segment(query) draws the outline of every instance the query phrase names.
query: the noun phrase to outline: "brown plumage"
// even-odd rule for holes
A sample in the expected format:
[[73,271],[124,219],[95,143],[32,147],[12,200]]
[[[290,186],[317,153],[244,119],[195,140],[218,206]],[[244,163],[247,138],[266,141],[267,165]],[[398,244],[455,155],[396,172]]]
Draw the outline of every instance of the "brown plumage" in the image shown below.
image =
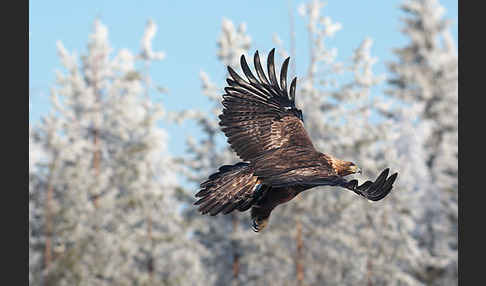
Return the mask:
[[397,176],[397,172],[388,177],[389,169],[385,169],[374,182],[368,180],[359,186],[357,180],[348,181],[343,177],[360,171],[354,163],[337,159],[317,151],[305,129],[301,110],[297,109],[295,105],[296,77],[292,81],[288,92],[286,79],[289,57],[284,61],[280,73],[280,83],[277,79],[274,64],[274,49],[272,49],[267,58],[267,78],[260,62],[258,51],[254,54],[254,64],[258,80],[248,66],[245,57],[241,55],[241,66],[247,80],[242,79],[231,67],[227,67],[231,78],[227,79],[228,85],[225,89],[222,103],[224,107],[219,123],[231,147],[244,162],[220,167],[218,172],[212,175],[200,185],[201,189],[195,196],[200,199],[194,203],[199,206],[199,211],[203,214],[215,215],[219,213],[228,214],[234,210],[245,211],[251,207],[252,229],[257,232],[264,228],[273,209],[278,205],[289,201],[301,192],[317,186],[339,186],[350,190],[372,201],[382,200],[390,191]]

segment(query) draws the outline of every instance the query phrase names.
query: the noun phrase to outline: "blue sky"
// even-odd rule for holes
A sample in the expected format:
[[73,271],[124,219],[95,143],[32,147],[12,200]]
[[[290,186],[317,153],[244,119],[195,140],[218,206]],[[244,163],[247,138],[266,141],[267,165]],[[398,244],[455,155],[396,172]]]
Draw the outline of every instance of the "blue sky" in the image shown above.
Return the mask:
[[[201,93],[199,71],[204,69],[216,83],[223,83],[225,70],[217,60],[216,55],[217,48],[216,41],[220,33],[223,16],[238,24],[245,21],[248,33],[252,38],[252,50],[268,51],[275,46],[271,38],[276,32],[284,42],[285,47],[289,49],[289,5],[294,8],[297,59],[307,59],[307,40],[304,22],[295,9],[304,1],[149,1],[35,1],[29,0],[29,122],[34,125],[49,109],[49,90],[55,83],[55,70],[62,68],[56,53],[56,41],[60,39],[68,50],[84,53],[93,22],[97,17],[109,28],[109,38],[115,53],[123,47],[138,52],[146,21],[151,18],[158,26],[158,31],[153,43],[154,50],[165,51],[167,58],[151,67],[151,75],[154,82],[168,88],[170,93],[161,97],[166,110],[196,108],[209,109],[209,103]],[[401,23],[399,19],[405,15],[399,10],[400,0],[368,1],[341,0],[328,2],[321,12],[342,24],[342,28],[327,45],[338,48],[339,60],[346,60],[365,37],[371,37],[374,41],[371,54],[379,59],[374,70],[376,74],[386,73],[385,63],[395,59],[392,50],[406,43],[406,38],[400,33]],[[182,154],[186,135],[197,132],[193,125],[182,128],[161,123],[170,134],[169,150],[176,155]],[[451,30],[457,46],[458,32],[458,0],[439,0],[446,10],[445,16],[452,21]],[[297,62],[297,76],[304,73],[305,62]]]

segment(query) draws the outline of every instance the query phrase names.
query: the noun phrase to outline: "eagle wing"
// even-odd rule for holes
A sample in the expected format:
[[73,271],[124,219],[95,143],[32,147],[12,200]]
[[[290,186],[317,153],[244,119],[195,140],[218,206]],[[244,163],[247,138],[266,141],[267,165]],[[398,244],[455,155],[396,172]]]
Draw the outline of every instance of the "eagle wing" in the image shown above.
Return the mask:
[[365,181],[363,184],[359,185],[356,179],[350,181],[342,180],[339,185],[348,189],[369,200],[374,201],[378,201],[382,199],[388,195],[393,188],[393,184],[397,177],[399,173],[395,173],[388,177],[389,172],[389,168],[385,168],[382,172],[377,178],[374,182],[369,180]]
[[227,67],[231,78],[227,79],[229,86],[225,88],[225,92],[222,103],[224,107],[223,112],[219,117],[223,132],[228,138],[228,142],[232,148],[242,160],[249,161],[272,149],[294,146],[300,146],[314,149],[310,138],[304,128],[302,113],[295,105],[296,77],[291,83],[289,93],[287,89],[287,71],[290,57],[285,60],[280,71],[280,86],[277,81],[274,64],[274,49],[272,49],[267,58],[268,80],[263,70],[257,50],[254,56],[254,64],[258,79],[252,73],[243,54],[240,60],[242,69],[248,81],[239,76],[232,68]]
[[333,181],[341,179],[341,178],[334,169],[330,161],[330,157],[324,154],[318,152],[312,148],[299,146],[292,146],[285,149],[278,149],[272,150],[254,159],[252,163],[255,171],[254,175],[262,179],[264,183],[276,187],[282,187],[294,185],[333,185]]
[[349,181],[339,175],[333,167],[329,156],[310,149],[298,146],[294,146],[284,150],[280,149],[272,150],[255,159],[252,163],[254,170],[254,176],[261,178],[263,183],[276,187],[283,187],[297,185],[310,187],[317,186],[338,186],[346,188],[371,201],[378,201],[386,197],[393,187],[393,184],[398,175],[397,172],[388,177],[389,171],[388,167],[382,171],[375,181],[368,180],[360,185],[356,179]]

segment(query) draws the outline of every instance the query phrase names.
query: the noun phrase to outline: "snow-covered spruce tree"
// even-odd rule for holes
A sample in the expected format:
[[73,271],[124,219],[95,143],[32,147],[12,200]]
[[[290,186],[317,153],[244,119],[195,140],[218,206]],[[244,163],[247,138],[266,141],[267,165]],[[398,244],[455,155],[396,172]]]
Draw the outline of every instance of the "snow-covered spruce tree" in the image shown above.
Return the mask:
[[425,138],[426,158],[426,165],[430,172],[433,188],[428,189],[421,208],[426,210],[423,216],[420,245],[431,255],[432,261],[421,268],[425,269],[416,274],[426,285],[456,285],[458,277],[457,267],[458,241],[458,123],[458,59],[454,43],[449,30],[449,21],[443,18],[444,9],[437,0],[411,0],[403,2],[401,9],[406,15],[403,20],[404,25],[402,31],[410,41],[403,47],[394,50],[398,59],[388,65],[392,75],[389,81],[391,88],[388,93],[406,106],[414,103],[418,108],[418,115],[421,122],[426,122],[430,127],[430,134]]
[[108,39],[108,29],[97,19],[88,44],[87,52],[81,56],[81,63],[58,42],[58,50],[65,72],[57,74],[57,85],[52,91],[53,110],[33,131],[32,138],[43,147],[46,159],[45,164],[37,164],[34,174],[40,179],[31,180],[31,208],[42,210],[36,217],[36,224],[31,227],[31,241],[37,243],[29,248],[43,257],[39,265],[33,265],[32,269],[43,273],[31,273],[33,285],[154,285],[199,284],[201,270],[197,244],[188,240],[183,219],[178,209],[177,186],[172,168],[173,163],[166,150],[167,134],[156,125],[163,114],[162,105],[153,103],[148,95],[151,87],[148,69],[150,62],[163,59],[164,53],[152,51],[151,41],[156,31],[156,25],[150,21],[147,25],[142,42],[142,51],[136,55],[123,48],[114,57]]
[[[382,202],[371,204],[349,192],[330,188],[320,188],[301,195],[303,199],[276,210],[271,222],[274,229],[280,220],[283,228],[291,221],[301,220],[303,229],[303,242],[304,284],[318,285],[324,281],[328,285],[351,285],[371,283],[392,285],[398,283],[413,285],[419,284],[403,265],[409,262],[408,248],[416,245],[417,241],[412,235],[415,225],[411,210],[414,203],[418,201],[420,194],[412,191],[418,183],[411,172],[400,173],[398,181],[408,181],[409,185],[399,183],[392,194]],[[320,15],[320,11],[324,4],[316,1],[300,7],[299,11],[308,21],[310,59],[306,76],[299,79],[296,103],[303,110],[305,125],[318,149],[335,156],[357,162],[364,171],[364,177],[374,176],[387,166],[399,171],[406,168],[413,170],[420,167],[420,155],[417,160],[412,161],[406,157],[414,153],[420,154],[420,148],[397,154],[393,147],[397,140],[408,141],[408,137],[399,136],[402,128],[395,122],[378,118],[380,109],[389,109],[390,103],[378,96],[370,97],[370,90],[383,80],[382,76],[373,76],[372,67],[376,60],[370,56],[371,40],[366,38],[354,53],[350,65],[335,61],[337,50],[327,47],[327,39],[340,29],[340,24]],[[350,71],[353,79],[346,84],[342,79]],[[294,243],[291,254],[296,255],[298,245]],[[287,240],[293,239],[288,235]]]
[[[202,216],[191,206],[185,213],[193,228],[194,238],[206,247],[208,255],[203,258],[206,275],[205,281],[206,285],[245,285],[248,280],[246,266],[242,261],[247,253],[252,250],[247,247],[252,244],[246,241],[245,235],[248,235],[249,225],[249,218],[235,213],[225,216],[221,215],[214,217]],[[194,189],[189,192],[188,203],[192,205],[194,196],[200,183],[207,179],[209,175],[217,171],[220,166],[227,164],[234,164],[240,160],[225,142],[224,136],[220,130],[218,115],[222,112],[221,97],[224,92],[223,88],[226,83],[214,84],[207,73],[201,71],[200,76],[202,83],[202,92],[213,104],[208,114],[200,110],[188,110],[173,114],[173,119],[180,123],[186,120],[193,120],[202,131],[202,139],[197,139],[190,136],[187,140],[188,147],[186,156],[181,159],[181,164],[188,180],[194,184]],[[246,26],[243,22],[237,28],[229,19],[223,19],[221,33],[217,42],[218,46],[217,57],[221,64],[221,68],[226,70],[226,66],[232,66],[235,70],[239,70],[239,59],[242,54],[247,54],[251,44],[251,39],[246,32]]]
[[[367,39],[356,49],[349,65],[335,62],[336,50],[327,48],[326,41],[341,27],[329,18],[319,16],[323,3],[316,1],[300,7],[300,13],[307,17],[310,42],[310,60],[307,76],[299,78],[297,101],[298,106],[303,109],[305,125],[318,149],[336,156],[357,162],[364,170],[366,177],[373,176],[386,166],[400,171],[400,181],[391,197],[374,205],[356,197],[352,193],[332,188],[323,188],[302,194],[302,200],[297,199],[275,210],[270,222],[271,226],[261,234],[258,243],[259,251],[246,255],[256,273],[273,272],[266,283],[278,281],[283,285],[296,282],[307,285],[320,285],[325,281],[326,285],[384,284],[391,285],[421,285],[413,271],[423,265],[415,234],[418,217],[415,210],[428,183],[421,140],[429,132],[425,125],[417,128],[411,113],[394,120],[378,118],[380,112],[391,111],[391,103],[380,97],[370,97],[370,90],[384,79],[372,74],[372,67],[376,59],[370,57],[371,40]],[[350,83],[343,83],[341,76],[351,71],[353,77]],[[303,278],[299,277],[298,264],[305,265]],[[302,242],[298,243],[299,223],[304,232],[300,235]],[[289,231],[290,226],[296,227]],[[398,151],[396,146],[402,146]]]
[[[379,203],[371,204],[349,192],[330,188],[316,189],[275,210],[268,228],[256,235],[248,231],[238,234],[242,237],[239,279],[250,285],[263,285],[268,284],[291,285],[299,284],[310,285],[348,285],[367,284],[390,285],[425,285],[423,274],[430,270],[429,266],[447,265],[447,260],[423,252],[420,228],[423,216],[420,209],[431,184],[429,171],[426,166],[426,151],[423,147],[424,141],[432,132],[429,124],[420,119],[421,104],[415,102],[409,106],[397,108],[381,96],[371,97],[370,90],[385,79],[372,73],[372,67],[376,59],[370,57],[371,40],[366,38],[355,51],[350,64],[339,63],[335,59],[338,50],[327,48],[327,39],[340,29],[340,24],[320,15],[320,11],[324,4],[316,0],[300,7],[299,11],[308,21],[310,59],[306,76],[299,77],[297,103],[304,113],[305,125],[318,149],[342,158],[356,161],[364,170],[364,176],[369,177],[378,174],[384,167],[390,167],[400,173],[396,188],[388,198]],[[192,169],[193,178],[198,184],[223,163],[235,163],[238,159],[229,160],[233,153],[223,146],[219,147],[217,138],[219,133],[216,116],[222,111],[219,105],[223,91],[210,84],[207,76],[203,73],[204,91],[217,102],[211,118],[192,112],[212,139],[190,146],[197,162],[190,160],[185,163]],[[195,216],[201,223],[200,229],[216,225],[200,237],[212,252],[225,253],[222,248],[215,248],[213,233],[219,233],[216,239],[220,245],[228,235],[228,227],[224,229],[223,217],[208,218]],[[220,258],[218,270],[225,271],[226,278],[215,279],[216,284],[230,282],[231,259],[227,257],[225,262]],[[352,76],[351,82],[343,83],[344,76],[350,72]],[[213,263],[212,256],[208,259],[208,269],[217,269]],[[206,169],[211,163],[215,164],[211,170]],[[306,265],[302,270],[297,265]],[[263,60],[265,53],[260,51]]]
[[[235,214],[242,219],[243,232],[237,231],[240,252],[238,280],[248,285],[294,285],[298,283],[306,285],[321,285],[324,280],[327,285],[353,285],[366,283],[415,285],[420,284],[403,264],[410,265],[415,263],[416,256],[412,257],[408,254],[409,249],[416,250],[417,240],[410,234],[414,229],[413,206],[420,196],[414,176],[422,163],[420,144],[415,144],[413,148],[406,148],[411,139],[420,141],[423,136],[414,137],[400,136],[401,127],[388,120],[377,123],[373,118],[381,110],[389,110],[389,105],[378,97],[370,98],[370,89],[382,81],[382,77],[373,75],[371,67],[376,60],[369,56],[372,41],[367,38],[353,54],[351,65],[335,62],[336,50],[327,48],[325,41],[340,29],[340,24],[320,15],[322,3],[315,1],[300,7],[300,13],[307,17],[310,42],[310,62],[307,75],[299,77],[297,105],[304,110],[305,124],[319,150],[358,162],[368,176],[373,176],[386,167],[410,170],[400,175],[400,179],[410,184],[399,184],[404,189],[397,198],[389,199],[386,208],[383,203],[374,206],[346,191],[322,188],[302,195],[305,199],[298,199],[276,209],[268,227],[263,233],[255,234],[247,230],[248,219],[246,215]],[[192,156],[185,160],[189,178],[197,184],[204,180],[222,164],[233,164],[239,160],[224,142],[217,123],[221,108],[220,104],[223,91],[210,82],[206,74],[202,73],[203,91],[215,104],[211,116],[194,111],[187,111],[181,118],[191,117],[199,121],[206,138],[197,143],[193,140],[189,141],[189,152]],[[224,273],[211,279],[217,285],[233,283],[233,250],[228,240],[236,236],[231,227],[233,222],[224,216],[210,217],[197,215],[193,207],[188,214],[200,223],[195,230],[199,240],[205,244],[211,254],[206,264],[209,273]],[[240,50],[240,54],[228,51],[218,53],[237,57],[231,60],[219,59],[238,70],[237,60],[240,55],[248,53]],[[238,35],[234,29],[223,28],[225,39],[247,39]],[[354,76],[350,83],[337,85],[340,76],[346,72]],[[389,147],[399,143],[405,146],[400,153]],[[232,50],[240,49],[242,45],[234,40]],[[262,61],[266,58],[265,51],[260,51]],[[299,223],[302,230],[299,243],[298,227]],[[404,126],[411,123],[403,118]],[[226,22],[223,27],[233,27]],[[306,267],[299,270],[298,264]]]
[[43,175],[39,174],[37,165],[40,164],[43,157],[43,151],[41,146],[34,140],[32,127],[29,124],[29,285],[36,285],[41,278],[43,261],[42,261],[45,242],[45,238],[42,234],[43,226],[42,220],[44,200],[43,199],[40,192],[35,192],[36,189],[42,188],[45,183]]

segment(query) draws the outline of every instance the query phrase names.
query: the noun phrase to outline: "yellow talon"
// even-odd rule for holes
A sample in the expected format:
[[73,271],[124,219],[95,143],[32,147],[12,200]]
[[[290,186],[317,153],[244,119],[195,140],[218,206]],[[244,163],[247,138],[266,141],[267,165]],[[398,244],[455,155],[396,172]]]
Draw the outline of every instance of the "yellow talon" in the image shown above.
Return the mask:
[[253,231],[258,232],[259,232],[265,228],[268,222],[268,217],[267,219],[263,219],[261,220],[257,219],[253,219],[251,227]]

